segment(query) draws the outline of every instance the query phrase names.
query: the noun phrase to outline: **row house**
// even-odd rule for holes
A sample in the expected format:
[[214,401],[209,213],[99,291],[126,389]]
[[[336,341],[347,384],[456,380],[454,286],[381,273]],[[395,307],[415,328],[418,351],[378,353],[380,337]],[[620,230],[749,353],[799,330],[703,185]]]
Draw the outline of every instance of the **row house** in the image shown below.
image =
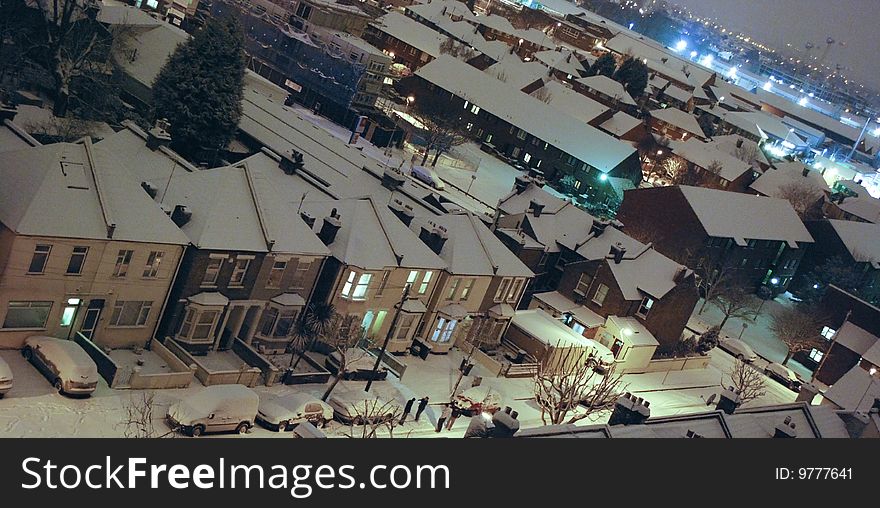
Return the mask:
[[788,201],[779,199],[691,186],[674,186],[627,190],[617,218],[628,226],[651,233],[656,249],[669,257],[691,264],[692,269],[699,265],[718,270],[724,268],[735,269],[743,281],[755,287],[766,283],[775,293],[787,290],[807,247],[813,243],[813,239]]
[[606,191],[603,181],[609,176],[631,179],[635,185],[641,180],[641,167],[637,150],[626,142],[620,141],[573,116],[560,112],[548,116],[551,106],[463,62],[446,55],[416,71],[416,101],[420,94],[430,94],[448,103],[448,108],[461,111],[461,123],[467,131],[486,148],[527,167],[535,169],[554,182],[568,175],[573,178],[575,189],[582,194],[598,194]]
[[703,142],[696,138],[691,138],[683,142],[674,141],[669,143],[670,152],[680,158],[693,174],[698,185],[704,187],[735,192],[747,192],[750,185],[760,175],[750,164],[717,149],[712,144]]
[[767,170],[753,181],[749,187],[749,191],[762,196],[785,198],[792,192],[796,192],[799,198],[797,201],[802,210],[798,210],[802,217],[811,218],[821,217],[826,198],[830,197],[831,191],[821,172],[813,170],[799,162],[782,162]]
[[18,348],[29,335],[45,335],[71,339],[77,332],[105,347],[116,348],[143,347],[152,338],[188,242],[186,237],[141,188],[135,176],[129,173],[124,155],[93,144],[85,137],[81,143],[61,143],[0,153],[0,308],[0,347]]
[[[815,371],[815,378],[828,386],[836,384],[853,369],[860,367],[870,372],[871,376],[879,377],[877,368],[880,361],[880,308],[853,294],[832,285],[827,288],[819,304],[826,319],[820,334],[827,345],[796,354],[795,359]],[[875,372],[869,371],[874,366]]]
[[[598,340],[609,348],[622,363],[636,358],[626,358],[629,350],[636,347],[671,348],[680,340],[686,323],[698,299],[695,277],[692,271],[661,254],[651,246],[637,241],[620,230],[619,225],[598,220],[568,202],[553,197],[534,183],[520,180],[512,193],[501,201],[495,233],[537,274],[526,305],[530,308],[539,308],[563,319],[572,329],[586,337]],[[653,353],[652,348],[646,357],[640,359],[642,369]],[[638,365],[629,364],[627,369],[638,369]]]
[[393,11],[375,20],[367,26],[362,37],[365,41],[381,50],[391,58],[395,64],[401,64],[413,72],[441,55],[440,47],[447,38],[415,20],[399,12]]
[[573,89],[578,92],[613,109],[627,112],[631,114],[636,114],[638,107],[636,102],[620,82],[603,75],[598,75],[576,79],[573,83]]
[[555,44],[543,31],[532,28],[526,29],[516,29],[507,18],[493,14],[477,17],[474,23],[479,31],[487,41],[497,40],[503,42],[512,48],[513,52],[523,59],[530,59],[534,57],[535,53],[556,48]]
[[696,138],[703,141],[708,140],[694,115],[678,109],[672,108],[665,108],[663,109],[656,109],[649,112],[647,122],[654,134],[672,141],[685,141],[689,138]]

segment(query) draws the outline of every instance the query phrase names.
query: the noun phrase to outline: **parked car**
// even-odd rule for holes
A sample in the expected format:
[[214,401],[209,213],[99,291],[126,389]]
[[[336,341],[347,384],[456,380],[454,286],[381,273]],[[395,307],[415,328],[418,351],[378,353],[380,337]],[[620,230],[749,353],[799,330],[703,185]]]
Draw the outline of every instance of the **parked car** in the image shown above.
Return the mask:
[[741,340],[729,338],[720,341],[718,347],[734,356],[734,357],[748,363],[754,362],[757,358],[757,356],[750,346]]
[[411,169],[411,175],[416,179],[424,183],[437,190],[445,190],[445,185],[435,171],[427,167],[415,165]]
[[473,416],[485,412],[493,414],[501,408],[501,402],[500,395],[497,391],[485,386],[477,386],[468,389],[456,395],[454,402],[466,415]]
[[291,431],[301,423],[308,422],[321,428],[329,421],[333,419],[334,412],[332,407],[324,401],[306,394],[297,393],[285,396],[279,396],[269,395],[261,396],[256,420],[266,428],[277,431]]
[[238,384],[211,386],[170,406],[167,412],[166,419],[173,430],[179,430],[196,437],[209,432],[235,431],[240,434],[245,433],[254,425],[260,401],[258,394],[249,388]]
[[328,401],[334,412],[334,418],[346,425],[359,425],[379,423],[383,423],[392,419],[395,415],[400,413],[401,407],[394,401],[387,401],[380,398],[368,398],[352,401],[346,401],[336,397],[332,397]]
[[[346,371],[342,378],[346,380],[362,381],[373,380],[384,380],[387,376],[387,369],[380,364],[378,370],[374,373],[372,369],[375,363],[375,358],[370,355],[365,355],[358,356],[358,352],[354,350],[350,350],[347,354],[350,356],[347,360],[346,365]],[[341,360],[341,356],[338,351],[334,351],[325,358],[325,367],[335,376],[340,368]],[[349,358],[356,356],[358,357],[354,359]]]
[[95,363],[81,347],[73,341],[44,336],[32,336],[25,339],[22,355],[38,369],[53,385],[59,393],[70,395],[89,395],[96,389],[98,382],[98,372]]
[[11,369],[7,363],[0,356],[0,399],[12,388],[13,384],[13,374]]
[[764,369],[764,373],[769,377],[777,381],[788,388],[796,392],[800,391],[801,385],[801,381],[793,371],[783,365],[776,363],[771,363]]

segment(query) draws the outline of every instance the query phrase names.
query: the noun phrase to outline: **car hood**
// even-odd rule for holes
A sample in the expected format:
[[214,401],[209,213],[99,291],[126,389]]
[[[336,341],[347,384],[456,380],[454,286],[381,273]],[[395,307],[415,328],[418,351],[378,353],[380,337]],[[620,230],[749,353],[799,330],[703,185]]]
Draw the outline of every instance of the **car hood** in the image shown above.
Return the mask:
[[185,402],[182,401],[171,405],[168,409],[167,416],[176,422],[182,425],[190,425],[195,420],[201,417],[208,416],[206,415],[199,415],[197,411],[191,406]]
[[294,411],[285,407],[278,403],[273,401],[260,402],[258,413],[264,419],[272,423],[278,423],[284,420],[288,420],[292,419],[296,416]]
[[0,381],[8,381],[13,379],[13,374],[10,368],[7,363],[0,358]]

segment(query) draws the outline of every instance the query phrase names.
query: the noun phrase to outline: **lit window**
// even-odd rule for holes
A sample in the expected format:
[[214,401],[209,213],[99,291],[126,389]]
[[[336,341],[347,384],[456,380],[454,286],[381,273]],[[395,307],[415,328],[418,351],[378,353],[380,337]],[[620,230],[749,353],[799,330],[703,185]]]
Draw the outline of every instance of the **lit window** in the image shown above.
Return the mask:
[[364,300],[366,296],[370,280],[371,280],[372,274],[366,273],[361,274],[355,287],[352,293],[352,299],[357,300]]
[[591,277],[588,273],[584,272],[580,276],[573,292],[582,296],[586,295],[591,281]]
[[572,322],[571,324],[571,328],[574,332],[582,335],[586,328],[584,326],[577,322]]
[[267,281],[267,288],[280,288],[284,272],[287,266],[287,261],[275,261],[270,271]]
[[133,250],[119,250],[118,253],[113,275],[116,277],[125,277],[127,273],[133,254]]
[[600,306],[602,306],[609,290],[608,285],[600,284],[597,289],[592,300],[595,303]]
[[529,163],[532,157],[529,153],[525,153],[524,156],[524,162]]
[[34,274],[43,273],[45,269],[52,246],[50,245],[36,245],[31,262],[28,269],[28,273]]
[[438,318],[437,325],[431,337],[432,341],[444,343],[450,341],[453,332],[457,324],[456,320],[447,320],[441,317],[442,318]]
[[425,271],[423,278],[418,290],[418,294],[423,295],[426,293],[429,286],[430,281],[432,277],[433,273],[432,271]]
[[407,278],[407,282],[408,284],[412,284],[417,280],[419,272],[417,271],[410,271]]
[[357,275],[355,271],[350,271],[347,278],[342,290],[341,295],[343,298],[347,298],[350,296],[352,287],[353,287],[356,275]]
[[154,278],[158,276],[159,267],[164,256],[164,252],[158,251],[151,251],[149,255],[143,273],[143,278]]
[[223,262],[223,258],[210,258],[206,267],[202,283],[202,286],[211,285],[215,285],[217,282],[220,270]]
[[653,299],[649,297],[644,297],[636,313],[637,316],[644,318],[646,318],[648,314],[654,303]]
[[475,105],[472,105],[470,109],[471,113],[476,114],[478,114],[480,110],[480,107]]
[[151,310],[152,302],[148,301],[117,301],[114,305],[109,324],[111,326],[130,327],[141,326],[145,326]]
[[836,330],[831,328],[827,326],[824,326],[821,332],[821,334],[825,339],[830,340],[831,340],[836,332]]
[[10,301],[8,305],[3,328],[27,328],[44,329],[52,306],[52,302],[34,301]]
[[66,327],[71,325],[73,321],[77,309],[77,305],[66,305],[63,310],[60,325],[62,327]]
[[244,280],[246,274],[251,260],[249,259],[244,259],[238,258],[235,262],[230,280],[230,286],[243,286]]
[[816,362],[820,362],[824,356],[824,353],[818,349],[814,348],[813,348],[809,354],[809,358],[814,361]]
[[461,293],[460,300],[463,301],[467,300],[472,290],[475,283],[475,279],[471,278],[466,281]]
[[67,274],[72,275],[81,274],[88,251],[88,247],[82,246],[78,246],[73,248],[66,272]]

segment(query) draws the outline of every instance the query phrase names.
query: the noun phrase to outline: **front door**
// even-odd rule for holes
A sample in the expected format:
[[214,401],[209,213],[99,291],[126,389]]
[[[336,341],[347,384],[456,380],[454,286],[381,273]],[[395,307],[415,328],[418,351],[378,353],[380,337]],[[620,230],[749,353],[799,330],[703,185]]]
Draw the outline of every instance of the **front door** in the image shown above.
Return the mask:
[[100,315],[104,305],[104,299],[97,299],[90,301],[82,320],[80,327],[80,333],[89,340],[92,340],[96,328],[99,320]]

